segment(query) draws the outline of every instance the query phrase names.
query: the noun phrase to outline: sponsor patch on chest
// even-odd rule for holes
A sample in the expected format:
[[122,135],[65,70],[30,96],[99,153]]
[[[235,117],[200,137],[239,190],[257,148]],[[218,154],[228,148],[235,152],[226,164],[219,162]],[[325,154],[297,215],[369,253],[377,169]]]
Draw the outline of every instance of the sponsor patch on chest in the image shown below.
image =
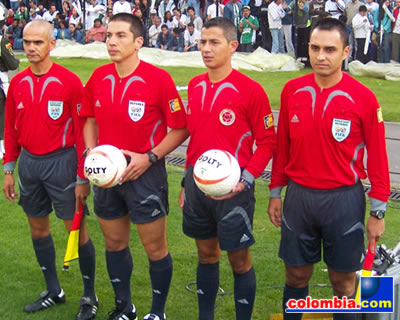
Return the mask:
[[53,120],[56,120],[60,118],[63,112],[63,101],[48,101],[48,113],[49,117]]
[[128,111],[130,117],[132,121],[136,122],[140,120],[143,116],[145,111],[145,103],[146,102],[129,100]]
[[351,129],[351,122],[350,120],[338,119],[334,118],[332,122],[332,126],[331,130],[333,137],[336,141],[341,142],[347,138],[350,133]]

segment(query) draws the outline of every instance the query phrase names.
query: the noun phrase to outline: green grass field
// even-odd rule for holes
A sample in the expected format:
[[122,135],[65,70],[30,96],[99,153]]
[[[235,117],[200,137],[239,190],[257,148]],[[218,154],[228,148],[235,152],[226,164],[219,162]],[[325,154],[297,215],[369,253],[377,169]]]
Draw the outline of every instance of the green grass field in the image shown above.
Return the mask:
[[[1,277],[0,296],[2,300],[0,308],[0,319],[73,319],[79,307],[79,299],[82,293],[82,282],[77,261],[71,263],[70,272],[61,272],[67,239],[62,222],[51,215],[52,233],[56,248],[59,277],[67,296],[67,304],[27,316],[22,310],[24,305],[34,300],[45,287],[44,281],[33,251],[29,233],[28,223],[22,210],[17,204],[10,203],[1,196],[0,201],[0,236],[1,250],[0,271]],[[257,295],[252,319],[262,320],[269,319],[270,313],[280,313],[282,289],[284,278],[283,264],[277,256],[280,235],[279,230],[272,226],[266,214],[268,195],[267,182],[258,180],[256,190],[256,207],[254,223],[254,232],[257,243],[251,248],[253,262],[257,275]],[[193,240],[185,236],[181,230],[182,215],[176,201],[180,188],[179,184],[182,174],[182,168],[169,166],[170,200],[170,213],[168,219],[168,232],[169,248],[174,261],[174,273],[166,310],[168,319],[183,320],[196,320],[197,302],[195,294],[186,290],[186,285],[195,279],[197,259],[195,246]],[[138,310],[139,320],[149,311],[151,300],[150,280],[148,274],[148,262],[134,226],[132,226],[131,245],[134,267],[131,283],[134,302]],[[97,293],[100,303],[100,308],[97,319],[107,319],[107,314],[113,307],[113,292],[106,269],[102,234],[94,214],[91,214],[87,219],[88,228],[96,248],[97,257],[96,282]],[[217,298],[216,319],[234,319],[233,282],[231,271],[224,253],[221,260],[221,278],[220,285],[226,294]],[[387,228],[381,242],[391,248],[399,239],[400,221],[398,203],[391,202],[390,206],[397,206],[397,209],[389,208],[386,221]],[[316,265],[314,275],[311,281],[313,285],[327,285],[326,265],[322,263]],[[311,287],[310,294],[314,297],[330,297],[330,287]],[[89,203],[92,209],[92,199]]]
[[[358,80],[375,92],[379,102],[381,104],[385,121],[395,121],[400,122],[400,107],[397,95],[399,91],[399,83],[385,80],[365,77],[357,77]],[[288,80],[310,72],[310,68],[296,72],[260,72],[243,70],[244,73],[260,83],[267,93],[269,98],[272,109],[279,109],[280,105],[280,94],[284,85]],[[110,62],[107,60],[83,59],[57,59],[56,62],[66,67],[77,74],[81,79],[83,83],[86,83],[94,69],[100,65]],[[192,77],[205,71],[205,69],[198,68],[178,67],[162,67],[171,74],[177,86],[186,86]],[[181,97],[185,99],[187,96],[187,91],[180,91]],[[20,66],[21,70],[27,66],[27,62],[22,62]]]

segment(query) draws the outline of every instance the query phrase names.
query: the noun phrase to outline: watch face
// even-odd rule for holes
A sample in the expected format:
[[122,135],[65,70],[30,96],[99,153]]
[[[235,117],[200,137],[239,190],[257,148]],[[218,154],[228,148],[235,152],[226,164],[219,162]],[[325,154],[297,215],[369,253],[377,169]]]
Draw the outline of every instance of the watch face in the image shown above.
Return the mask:
[[380,210],[380,211],[377,212],[377,216],[380,220],[381,219],[384,217],[384,212]]

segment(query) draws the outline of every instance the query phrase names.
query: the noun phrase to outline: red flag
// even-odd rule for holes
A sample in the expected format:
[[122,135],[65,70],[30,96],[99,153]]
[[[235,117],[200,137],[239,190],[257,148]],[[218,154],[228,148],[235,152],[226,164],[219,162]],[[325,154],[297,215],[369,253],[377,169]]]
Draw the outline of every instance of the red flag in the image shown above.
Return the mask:
[[66,270],[69,268],[69,262],[75,260],[79,258],[78,250],[79,246],[79,234],[81,223],[83,216],[83,206],[81,202],[79,206],[79,211],[76,211],[73,218],[71,229],[69,234],[67,246],[65,255],[64,260],[64,265],[63,269]]

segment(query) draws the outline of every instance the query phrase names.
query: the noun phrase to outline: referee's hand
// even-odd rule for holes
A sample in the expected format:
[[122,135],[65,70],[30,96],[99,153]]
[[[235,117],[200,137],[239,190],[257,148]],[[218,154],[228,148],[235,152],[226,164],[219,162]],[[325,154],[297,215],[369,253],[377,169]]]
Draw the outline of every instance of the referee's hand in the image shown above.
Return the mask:
[[383,234],[385,230],[385,223],[384,219],[378,219],[372,216],[371,215],[368,219],[367,224],[367,235],[368,241],[372,243],[374,241],[378,242],[380,238]]
[[16,199],[17,199],[18,195],[15,191],[14,187],[15,185],[15,181],[13,176],[9,174],[5,174],[7,175],[4,175],[3,187],[3,191],[7,199],[12,202]]
[[133,152],[126,150],[121,150],[124,154],[126,156],[130,157],[130,161],[127,167],[121,176],[119,185],[127,181],[133,180],[137,180],[151,165],[151,162],[149,161],[149,157],[146,153],[142,154]]
[[268,209],[267,211],[270,219],[272,223],[275,227],[280,227],[281,225],[281,216],[282,202],[280,198],[270,198]]

